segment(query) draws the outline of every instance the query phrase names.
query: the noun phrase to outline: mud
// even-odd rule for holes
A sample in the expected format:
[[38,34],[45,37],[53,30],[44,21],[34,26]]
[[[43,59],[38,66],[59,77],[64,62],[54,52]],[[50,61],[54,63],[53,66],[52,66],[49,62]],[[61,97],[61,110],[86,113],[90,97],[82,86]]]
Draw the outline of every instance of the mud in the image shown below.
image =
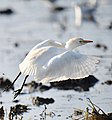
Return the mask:
[[82,92],[85,91],[89,91],[89,88],[94,86],[99,80],[93,76],[91,75],[88,77],[84,78],[80,80],[81,79],[73,80],[75,79],[70,79],[66,81],[64,81],[54,82],[50,83],[53,88],[55,88],[63,90],[68,90],[72,89],[76,91]]
[[105,45],[100,43],[97,43],[95,46],[96,48],[101,49],[104,51],[105,51],[109,48]]
[[32,100],[33,105],[37,105],[38,106],[46,104],[51,104],[55,102],[56,101],[52,98],[44,98],[40,97],[36,96],[38,97],[33,97]]
[[5,8],[7,9],[0,10],[0,15],[10,15],[14,14],[14,11],[10,8]]
[[3,105],[0,109],[0,120],[4,120],[4,110]]
[[18,48],[20,46],[19,43],[15,42],[14,45],[15,48]]
[[18,104],[16,106],[12,107],[10,107],[9,120],[14,120],[12,119],[16,118],[16,120],[18,115],[22,115],[23,113],[29,111],[27,110],[31,110],[27,107],[29,106]]
[[29,92],[29,93],[37,91],[39,91],[43,92],[48,90],[52,88],[51,86],[43,85],[42,83],[34,82],[36,81],[31,81],[31,82],[24,85],[24,86],[28,88]]
[[[0,79],[0,89],[4,90],[6,87],[11,85],[13,83],[8,79],[6,77],[6,79],[2,77]],[[14,90],[14,86],[12,86],[8,89],[5,90],[8,91],[11,89]]]
[[108,80],[104,82],[101,84],[105,85],[103,84],[112,85],[112,80]]
[[51,11],[54,12],[61,12],[68,9],[67,7],[60,6],[56,6],[52,8]]
[[108,27],[109,30],[112,30],[112,22],[110,22],[110,25]]

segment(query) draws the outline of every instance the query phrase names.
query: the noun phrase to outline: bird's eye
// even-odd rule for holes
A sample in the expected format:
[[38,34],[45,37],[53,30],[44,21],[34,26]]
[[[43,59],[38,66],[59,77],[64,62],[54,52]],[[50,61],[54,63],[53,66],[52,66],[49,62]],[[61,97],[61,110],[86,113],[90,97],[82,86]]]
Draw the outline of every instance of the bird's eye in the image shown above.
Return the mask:
[[81,40],[78,42],[82,43],[84,41]]

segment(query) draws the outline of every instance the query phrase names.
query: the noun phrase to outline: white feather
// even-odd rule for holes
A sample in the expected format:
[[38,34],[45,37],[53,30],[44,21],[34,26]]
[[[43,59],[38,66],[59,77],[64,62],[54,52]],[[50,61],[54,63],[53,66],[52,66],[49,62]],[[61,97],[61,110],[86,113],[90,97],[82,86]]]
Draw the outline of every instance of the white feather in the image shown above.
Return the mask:
[[44,82],[48,82],[66,80],[70,78],[73,79],[78,79],[83,78],[91,74],[96,69],[96,65],[98,62],[98,58],[96,57],[84,55],[81,54],[73,51],[73,49],[79,46],[86,44],[88,42],[92,42],[90,41],[85,41],[81,38],[73,38],[64,44],[60,43],[56,41],[48,40],[42,42],[38,44],[34,47],[31,50],[25,58],[22,63],[20,63],[19,67],[21,72],[26,75],[32,75],[40,81]]
[[37,49],[33,49],[35,50],[29,52],[29,53],[24,60],[19,66],[21,72],[26,75],[37,75],[42,72],[40,71],[42,70],[44,65],[47,64],[48,61],[53,57],[63,52],[64,50],[60,48],[61,49],[54,47],[48,46],[46,47],[42,47]]
[[40,79],[42,79],[41,81],[43,82],[47,82],[58,81],[65,80],[70,78],[72,79],[76,79],[83,78],[87,76],[95,70],[96,64],[97,62],[98,64],[98,58],[92,57],[93,56],[89,57],[91,56],[82,55],[82,54],[71,51],[67,51],[63,53],[53,57],[53,58],[50,59],[47,65],[45,70],[44,71],[44,76],[46,77]]

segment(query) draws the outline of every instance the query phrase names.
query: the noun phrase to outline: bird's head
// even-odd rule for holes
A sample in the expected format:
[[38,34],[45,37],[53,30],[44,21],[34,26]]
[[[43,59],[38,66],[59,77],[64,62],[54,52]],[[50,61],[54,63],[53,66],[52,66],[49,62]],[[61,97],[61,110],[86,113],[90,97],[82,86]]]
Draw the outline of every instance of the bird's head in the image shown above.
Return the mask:
[[71,50],[75,49],[75,48],[80,46],[83,45],[88,44],[86,43],[94,42],[90,40],[85,40],[81,38],[75,38],[77,37],[73,38],[72,38],[67,41],[65,47],[66,49]]

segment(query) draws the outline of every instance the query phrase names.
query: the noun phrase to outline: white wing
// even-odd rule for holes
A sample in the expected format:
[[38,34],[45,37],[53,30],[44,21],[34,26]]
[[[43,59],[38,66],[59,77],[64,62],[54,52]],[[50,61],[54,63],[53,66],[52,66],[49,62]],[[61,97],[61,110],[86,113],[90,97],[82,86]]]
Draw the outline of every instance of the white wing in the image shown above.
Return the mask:
[[[56,41],[50,40],[46,40],[44,41],[39,43],[30,50],[30,51],[23,61],[19,66],[21,72],[26,75],[36,75],[38,70],[36,69],[40,69],[41,69],[43,65],[47,62],[48,62],[49,59],[58,54],[60,54],[60,50],[58,50],[58,47],[55,51],[54,49],[56,48],[52,49],[54,48],[50,46],[59,47],[64,47],[64,44],[61,43]],[[39,70],[40,71],[42,70]]]
[[42,47],[48,46],[61,47],[63,46],[63,44],[59,42],[52,40],[46,40],[44,41],[43,41],[39,43],[35,46],[32,48],[30,52],[32,52],[32,51]]
[[46,76],[42,79],[42,82],[49,82],[65,80],[70,78],[72,79],[76,79],[83,78],[89,75],[95,70],[96,66],[96,65],[99,61],[98,58],[90,56],[83,55],[75,52],[70,51],[66,51],[68,52],[65,52],[59,55],[53,57],[48,63],[45,69],[44,75]]
[[44,47],[41,47],[37,49],[33,49],[32,52],[31,50],[24,60],[19,66],[21,72],[26,75],[36,75],[38,76],[41,72],[43,68],[44,65],[47,64],[48,61],[53,57],[63,52],[64,50],[64,49],[53,47],[48,46]]

